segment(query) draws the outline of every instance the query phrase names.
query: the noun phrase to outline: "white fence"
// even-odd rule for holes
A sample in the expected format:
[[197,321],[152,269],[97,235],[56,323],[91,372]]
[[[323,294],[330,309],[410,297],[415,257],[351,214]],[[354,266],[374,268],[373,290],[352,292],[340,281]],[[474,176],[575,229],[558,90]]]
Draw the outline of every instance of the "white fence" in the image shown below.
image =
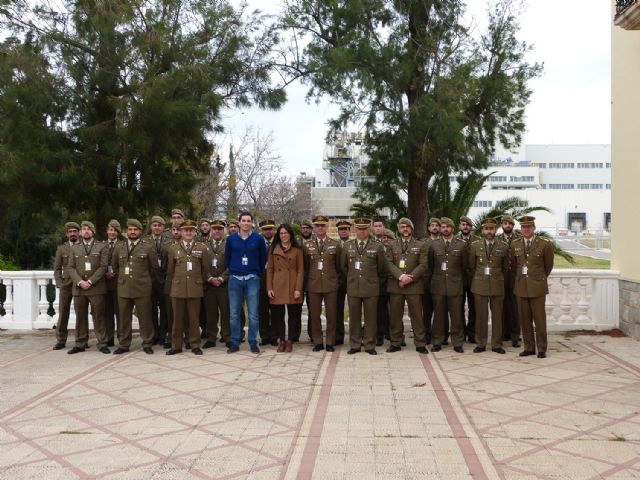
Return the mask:
[[[548,329],[552,331],[563,331],[583,329],[592,330],[602,330],[619,327],[619,275],[617,271],[607,270],[578,270],[560,269],[552,272],[550,279],[550,292],[546,304]],[[58,289],[55,300],[50,304],[46,295],[47,285],[53,282],[53,271],[20,271],[16,272],[0,271],[0,282],[6,287],[6,297],[3,303],[5,314],[0,317],[0,328],[25,330],[36,329],[50,329],[56,325],[58,313]],[[75,315],[72,304],[69,328],[75,328]],[[53,316],[48,315],[51,306],[55,312]],[[137,320],[133,319],[136,327]]]

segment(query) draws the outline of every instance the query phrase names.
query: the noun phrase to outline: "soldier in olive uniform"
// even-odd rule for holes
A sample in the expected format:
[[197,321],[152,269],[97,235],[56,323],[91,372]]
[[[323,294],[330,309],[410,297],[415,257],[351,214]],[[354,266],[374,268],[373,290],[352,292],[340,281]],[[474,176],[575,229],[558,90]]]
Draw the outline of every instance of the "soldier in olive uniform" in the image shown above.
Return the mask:
[[[378,301],[377,320],[376,346],[383,346],[385,338],[391,339],[390,332],[390,315],[389,308],[388,275],[380,278],[380,285]],[[389,229],[384,228],[381,243],[383,244],[384,252],[386,257],[391,242],[395,240],[396,238],[395,234]],[[406,345],[403,340],[402,346]]]
[[[172,224],[176,223],[182,223],[185,218],[184,214],[182,210],[178,208],[171,209],[170,219]],[[172,233],[171,229],[167,229],[164,233],[164,237],[165,241],[172,241]]]
[[[259,304],[259,330],[261,341],[260,345],[267,345],[278,346],[278,341],[275,326],[272,322],[269,298],[266,285],[267,267],[266,264],[263,273],[262,271],[261,278]],[[272,220],[264,220],[259,223],[260,233],[264,239],[267,251],[268,252],[271,246],[275,232],[275,222]]]
[[105,300],[106,286],[104,276],[107,269],[108,252],[105,244],[95,240],[95,227],[93,223],[84,220],[81,224],[81,232],[82,240],[72,247],[72,253],[69,263],[69,270],[73,285],[74,306],[76,315],[76,335],[75,346],[67,352],[73,354],[84,351],[88,346],[88,323],[89,305],[93,313],[94,330],[97,340],[97,346],[99,351],[106,354],[110,353],[107,343],[105,324]]
[[112,258],[115,247],[120,242],[119,237],[121,234],[121,226],[118,220],[113,219],[108,222],[107,233],[108,263],[105,275],[106,286],[105,305],[105,324],[107,339],[107,346],[114,346],[114,338],[116,326],[120,324],[118,306],[116,273],[114,271]]
[[52,350],[60,350],[65,348],[68,335],[68,323],[70,312],[71,302],[73,298],[73,282],[70,276],[69,267],[69,262],[72,255],[72,247],[77,244],[80,227],[76,222],[67,222],[65,225],[67,241],[59,246],[56,251],[54,265],[54,274],[55,284],[59,291],[58,321],[56,327],[56,343]]
[[196,223],[190,220],[185,220],[180,227],[182,234],[181,241],[169,247],[167,254],[167,275],[171,277],[171,295],[173,311],[172,348],[167,351],[167,356],[182,352],[183,335],[186,315],[188,323],[189,344],[193,354],[200,355],[204,354],[200,348],[199,316],[201,299],[204,295],[203,285],[212,279],[209,266],[211,261],[208,248],[205,244],[195,241]]
[[[502,332],[504,341],[511,341],[513,347],[516,348],[520,346],[520,326],[518,318],[517,303],[514,293],[515,278],[511,272],[510,267],[505,274],[505,292],[503,306],[503,325]],[[503,241],[509,245],[510,250],[514,240],[523,236],[514,230],[515,220],[510,216],[506,215],[501,218],[502,229],[502,233],[497,236],[498,239]]]
[[162,265],[161,269],[165,272],[165,281],[163,289],[167,314],[167,337],[164,343],[164,348],[171,348],[174,315],[172,301],[170,293],[172,284],[172,279],[168,271],[168,253],[170,248],[174,245],[178,245],[182,238],[182,231],[179,229],[183,222],[179,221],[173,221],[170,229],[171,235],[171,240],[167,241],[162,244]]
[[450,328],[452,343],[456,352],[463,353],[464,331],[464,318],[462,313],[464,276],[467,272],[467,245],[465,241],[453,236],[454,223],[451,219],[444,217],[441,220],[441,238],[431,243],[429,254],[429,269],[432,273],[431,290],[434,303],[434,318],[432,332],[433,352],[440,351],[448,330],[450,317],[451,323]]
[[199,227],[196,236],[196,240],[205,244],[209,242],[211,238],[211,229],[212,223],[211,219],[207,218],[201,218],[199,222]]
[[391,346],[386,351],[390,353],[400,351],[404,333],[404,306],[406,301],[414,335],[414,342],[417,352],[427,354],[425,333],[422,315],[422,306],[423,282],[428,269],[428,253],[425,243],[413,237],[414,224],[409,218],[401,218],[398,223],[399,238],[389,244],[386,254],[386,267],[389,274],[387,289],[389,293]]
[[158,262],[158,266],[152,283],[151,306],[151,315],[154,333],[153,345],[159,344],[165,346],[165,340],[168,330],[168,326],[166,302],[164,291],[166,272],[162,262],[163,258],[163,244],[170,242],[164,238],[163,234],[165,227],[165,220],[160,216],[151,216],[150,225],[151,234],[146,237],[146,242],[151,244],[155,251]]
[[[299,244],[303,245],[305,241],[313,238],[313,223],[309,220],[305,219],[300,222],[301,235],[297,239]],[[308,313],[307,318],[307,332],[310,340],[313,342],[312,335],[311,314],[310,314],[308,293],[307,288],[307,270],[304,273],[304,295]],[[294,338],[293,341],[295,342],[299,341],[299,338]]]
[[221,220],[214,220],[211,225],[211,233],[210,240],[207,244],[210,250],[211,264],[210,273],[213,280],[205,285],[204,295],[207,319],[207,340],[202,348],[211,348],[216,346],[217,333],[219,329],[221,336],[221,341],[228,347],[231,341],[230,322],[230,309],[227,285],[229,274],[224,253],[226,240],[224,234],[225,222]]
[[501,354],[506,353],[502,346],[502,308],[504,292],[504,273],[508,270],[509,262],[509,245],[495,238],[497,223],[494,218],[486,218],[482,224],[482,231],[484,239],[473,242],[469,248],[469,270],[474,273],[472,281],[472,290],[476,307],[476,329],[475,336],[477,344],[474,349],[475,353],[485,352],[488,333],[489,305],[491,310],[492,328],[491,343],[492,351]]
[[[337,293],[337,308],[335,345],[341,345],[344,343],[345,335],[345,327],[344,318],[346,294],[346,277],[345,273],[341,271],[339,277],[339,283]],[[345,243],[350,240],[351,228],[351,223],[347,220],[339,220],[336,225],[338,231],[339,241],[341,249],[344,248]]]
[[147,354],[153,354],[152,348],[154,336],[154,329],[151,312],[152,308],[152,285],[158,269],[158,260],[156,250],[152,243],[141,239],[143,228],[141,223],[136,219],[127,219],[127,241],[121,242],[115,247],[113,254],[113,269],[117,276],[118,286],[117,290],[120,313],[120,320],[118,324],[118,338],[119,346],[113,354],[121,354],[129,351],[132,337],[132,318],[134,306],[136,308],[143,350]]
[[[465,328],[465,335],[470,343],[475,343],[475,323],[476,319],[475,304],[472,291],[471,290],[471,279],[472,275],[470,272],[466,272],[463,278],[464,282],[464,288],[462,310],[463,319],[465,315],[465,310],[464,306],[466,301],[468,309],[468,316]],[[481,238],[472,233],[473,223],[471,219],[466,216],[461,216],[459,224],[459,232],[457,237],[465,241],[467,245],[467,248],[475,241]]]
[[[356,238],[346,243],[342,253],[342,268],[347,274],[347,291],[349,307],[349,320],[350,350],[346,353],[353,354],[360,352],[363,344],[366,352],[372,355],[376,355],[375,340],[377,321],[376,311],[378,302],[380,278],[386,275],[384,249],[382,244],[373,240],[370,235],[370,219],[359,218],[354,221],[356,229]],[[363,312],[364,314],[364,331],[362,324]]]
[[310,318],[312,327],[313,351],[317,352],[324,349],[321,315],[323,302],[325,311],[326,323],[326,349],[329,353],[334,351],[336,331],[337,310],[337,292],[339,284],[341,253],[342,248],[340,242],[327,236],[327,226],[329,221],[327,217],[320,215],[313,218],[314,229],[316,233],[315,238],[305,240],[303,244],[304,270],[306,272],[309,310]]
[[545,303],[546,296],[549,292],[548,285],[548,277],[553,269],[554,261],[553,245],[549,239],[535,235],[535,217],[525,216],[519,219],[523,236],[512,243],[511,258],[511,268],[515,278],[514,292],[518,302],[518,313],[521,325],[524,344],[524,350],[519,356],[535,355],[537,346],[538,358],[546,358],[547,338]]
[[[423,313],[423,322],[425,330],[427,344],[431,343],[432,335],[432,321],[434,310],[434,306],[431,291],[431,278],[432,272],[428,271],[423,283],[424,283],[424,289],[422,301]],[[424,241],[428,253],[432,242],[436,240],[440,237],[440,219],[433,217],[429,221],[428,228],[427,226],[428,234]],[[446,344],[446,338],[448,338],[448,333],[447,331],[444,344]]]

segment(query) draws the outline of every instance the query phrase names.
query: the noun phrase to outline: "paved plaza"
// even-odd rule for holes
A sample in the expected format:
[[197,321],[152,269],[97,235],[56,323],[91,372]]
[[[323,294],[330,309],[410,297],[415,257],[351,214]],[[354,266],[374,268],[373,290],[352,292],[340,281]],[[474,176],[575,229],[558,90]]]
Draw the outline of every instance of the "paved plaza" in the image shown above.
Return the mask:
[[51,332],[0,332],[0,479],[52,479],[86,478],[141,479],[465,479],[640,479],[640,344],[632,339],[603,336],[551,336],[548,359],[520,358],[511,347],[506,355],[472,353],[470,344],[462,356],[449,349],[422,357],[410,346],[397,353],[347,355],[344,346],[333,353],[312,353],[309,344],[295,345],[293,354],[278,353],[270,346],[259,355],[249,353],[245,343],[239,354],[227,355],[222,347],[207,350],[201,357],[186,353],[168,358],[160,348],[151,357],[138,349],[122,356],[104,355],[93,348],[74,356],[50,350],[55,340]]

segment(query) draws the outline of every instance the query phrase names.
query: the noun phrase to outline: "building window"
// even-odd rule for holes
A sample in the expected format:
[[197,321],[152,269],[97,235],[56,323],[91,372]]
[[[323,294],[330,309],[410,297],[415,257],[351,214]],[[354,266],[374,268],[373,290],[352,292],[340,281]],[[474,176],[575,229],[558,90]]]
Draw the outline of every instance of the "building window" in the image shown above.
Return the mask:
[[490,182],[505,182],[507,181],[507,177],[505,176],[490,176],[489,179]]
[[473,207],[482,208],[488,208],[492,207],[493,202],[491,201],[489,201],[477,200],[473,202]]
[[547,185],[545,184],[541,184],[541,188],[543,189],[547,189]]
[[548,166],[547,165],[546,163],[541,163],[537,164],[538,167],[542,169],[544,169]]
[[549,163],[549,168],[565,169],[570,168],[575,168],[575,163],[571,162],[572,163]]
[[611,163],[606,163],[606,167],[607,169],[611,168]]
[[577,164],[577,168],[603,168],[603,163],[591,162],[593,163],[579,163]]
[[573,184],[549,184],[548,187],[549,189],[560,190],[566,190],[575,189],[575,185]]
[[606,184],[606,189],[609,190],[611,189],[611,184]]
[[534,176],[511,176],[510,179],[511,182],[533,182],[534,180]]
[[604,185],[600,184],[578,184],[577,188],[580,189],[586,190],[589,189],[602,189]]

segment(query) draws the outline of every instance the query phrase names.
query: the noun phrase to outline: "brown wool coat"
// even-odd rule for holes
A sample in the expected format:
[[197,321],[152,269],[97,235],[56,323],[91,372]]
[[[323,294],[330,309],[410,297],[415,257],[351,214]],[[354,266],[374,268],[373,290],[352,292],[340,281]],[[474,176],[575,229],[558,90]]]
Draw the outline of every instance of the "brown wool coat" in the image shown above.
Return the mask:
[[267,277],[267,291],[272,290],[274,291],[275,298],[269,300],[271,304],[300,304],[303,300],[303,294],[296,301],[294,298],[294,291],[297,290],[303,293],[304,273],[304,264],[302,248],[291,248],[285,253],[279,244],[274,250],[269,250],[268,258]]

